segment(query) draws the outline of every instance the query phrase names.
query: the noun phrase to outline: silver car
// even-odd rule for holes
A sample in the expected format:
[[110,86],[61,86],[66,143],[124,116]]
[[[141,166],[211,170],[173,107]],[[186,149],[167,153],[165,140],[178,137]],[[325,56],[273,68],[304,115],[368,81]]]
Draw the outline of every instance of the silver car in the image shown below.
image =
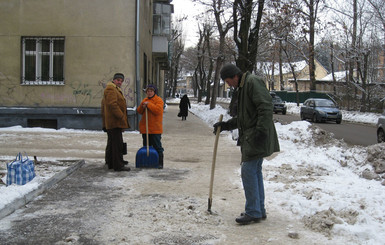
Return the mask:
[[308,98],[303,104],[300,109],[300,114],[301,120],[310,119],[314,122],[316,122],[323,121],[321,122],[330,121],[334,121],[338,124],[340,124],[342,120],[342,114],[338,107],[335,105],[333,101],[327,99],[313,98]]
[[385,142],[385,110],[383,114],[378,120],[377,125],[377,139],[378,143]]

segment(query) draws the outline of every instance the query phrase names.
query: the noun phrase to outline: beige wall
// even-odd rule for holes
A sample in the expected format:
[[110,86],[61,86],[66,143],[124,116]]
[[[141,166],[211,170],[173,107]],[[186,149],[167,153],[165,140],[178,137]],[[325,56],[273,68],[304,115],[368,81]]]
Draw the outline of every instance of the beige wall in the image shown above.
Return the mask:
[[[152,78],[151,74],[152,68],[152,21],[152,17],[153,9],[152,11],[153,6],[152,1],[140,1],[141,7],[141,15],[148,18],[141,19],[140,27],[140,40],[141,38],[140,47],[140,64],[139,62],[140,70],[140,77],[141,85],[139,94],[142,100],[146,95],[143,90],[148,82]],[[145,79],[144,54],[146,54],[147,58],[146,67],[147,65],[147,82]]]
[[[122,88],[129,107],[135,106],[135,24],[136,0],[18,0],[0,0],[0,55],[0,106],[65,107],[100,107],[100,103],[105,84],[112,79],[113,73],[120,72],[125,74],[126,78]],[[30,85],[21,85],[21,36],[65,36],[65,85],[46,85],[42,86]],[[151,20],[142,21],[140,49],[142,60],[144,51],[151,62],[151,41],[152,29]],[[152,7],[152,1],[140,1],[149,2],[147,10],[142,10],[151,19]],[[141,77],[143,74],[143,67],[141,67]],[[150,66],[148,72],[152,71]]]

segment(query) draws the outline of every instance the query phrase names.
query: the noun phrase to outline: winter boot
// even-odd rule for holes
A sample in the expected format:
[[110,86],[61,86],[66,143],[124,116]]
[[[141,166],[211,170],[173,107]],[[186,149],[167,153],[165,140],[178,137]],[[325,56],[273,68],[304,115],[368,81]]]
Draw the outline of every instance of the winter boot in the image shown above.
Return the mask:
[[164,156],[163,155],[159,155],[158,168],[159,169],[163,169],[163,162]]

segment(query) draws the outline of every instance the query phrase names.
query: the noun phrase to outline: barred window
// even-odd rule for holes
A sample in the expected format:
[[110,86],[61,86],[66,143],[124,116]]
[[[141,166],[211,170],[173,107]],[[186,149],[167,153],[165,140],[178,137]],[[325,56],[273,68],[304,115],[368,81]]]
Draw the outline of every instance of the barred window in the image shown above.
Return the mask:
[[22,79],[21,84],[28,85],[64,85],[64,45],[65,37],[22,37]]

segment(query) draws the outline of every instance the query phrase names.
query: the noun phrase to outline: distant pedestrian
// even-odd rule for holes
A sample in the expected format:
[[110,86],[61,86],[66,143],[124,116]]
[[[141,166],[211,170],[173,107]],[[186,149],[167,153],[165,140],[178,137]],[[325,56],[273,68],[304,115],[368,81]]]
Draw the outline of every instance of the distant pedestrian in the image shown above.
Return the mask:
[[143,146],[147,146],[146,137],[146,117],[145,110],[147,107],[148,123],[149,146],[151,146],[158,152],[159,158],[159,168],[162,169],[163,167],[164,153],[163,155],[164,150],[162,146],[161,139],[161,135],[163,132],[163,109],[164,103],[161,97],[156,94],[157,91],[154,85],[151,84],[146,87],[146,91],[147,97],[143,99],[143,100],[137,109],[137,112],[142,115],[142,117],[139,123],[139,129],[143,139]]
[[105,155],[105,160],[107,165],[109,169],[113,169],[116,171],[130,171],[130,168],[125,166],[124,167],[125,163],[123,159],[123,138],[122,133],[125,129],[130,128],[127,118],[127,108],[126,101],[123,95],[122,91],[120,87],[124,81],[124,75],[121,73],[116,73],[113,78],[113,81],[108,83],[104,91],[104,92],[101,104],[101,109],[103,124],[103,130],[107,132],[107,143]]
[[180,113],[179,111],[181,118],[182,116],[182,121],[186,119],[188,115],[188,111],[189,107],[191,110],[191,106],[188,96],[185,94],[180,101],[179,107],[180,109]]
[[264,186],[262,172],[262,166],[263,158],[271,155],[271,154],[280,150],[278,139],[273,120],[273,112],[272,99],[267,89],[264,81],[260,78],[247,72],[243,74],[240,69],[232,64],[225,64],[220,71],[221,78],[230,86],[236,88],[238,94],[237,107],[237,115],[231,119],[225,122],[218,122],[214,124],[214,133],[216,133],[217,127],[221,126],[221,130],[232,130],[237,128],[239,132],[239,136],[237,144],[241,147],[242,160],[241,175],[246,201],[245,206],[245,210],[240,216],[236,218],[236,222],[240,224],[248,224],[252,222],[258,222],[266,218]]

